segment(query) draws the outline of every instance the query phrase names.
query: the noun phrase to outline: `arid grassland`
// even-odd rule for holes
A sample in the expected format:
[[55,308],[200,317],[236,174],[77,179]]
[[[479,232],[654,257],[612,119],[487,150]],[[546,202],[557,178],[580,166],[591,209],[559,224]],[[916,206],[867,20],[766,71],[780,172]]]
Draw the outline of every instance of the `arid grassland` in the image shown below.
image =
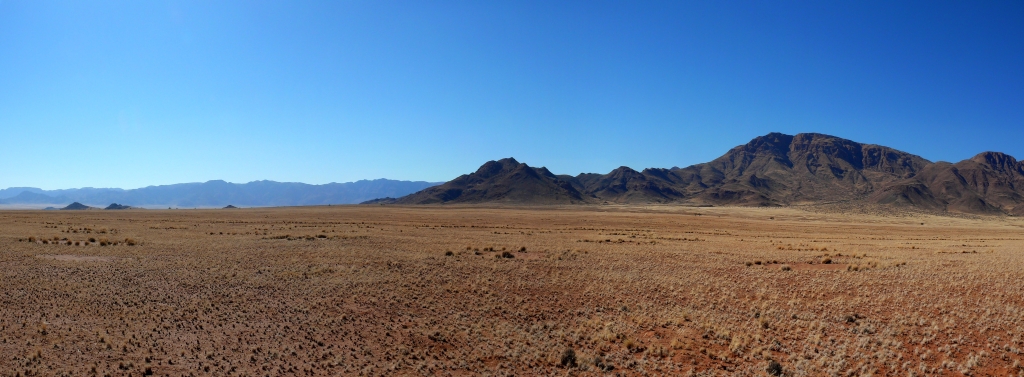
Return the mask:
[[918,215],[851,215],[783,209],[592,206],[532,208],[345,206],[226,210],[0,211],[0,376],[92,376],[591,375],[990,376],[1024,376],[1024,221],[1010,216],[972,219]]

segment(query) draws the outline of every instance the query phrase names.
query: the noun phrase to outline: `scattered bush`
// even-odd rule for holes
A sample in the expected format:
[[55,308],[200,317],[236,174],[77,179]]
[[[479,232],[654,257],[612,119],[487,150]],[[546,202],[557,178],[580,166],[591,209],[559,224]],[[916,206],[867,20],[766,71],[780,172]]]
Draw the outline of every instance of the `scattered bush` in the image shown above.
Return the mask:
[[506,258],[514,258],[514,256],[511,252],[505,251],[501,253],[501,257]]
[[453,256],[454,254],[451,250],[445,252],[445,256]]
[[574,368],[578,366],[577,361],[576,352],[571,348],[564,350],[562,355],[560,365],[565,368]]

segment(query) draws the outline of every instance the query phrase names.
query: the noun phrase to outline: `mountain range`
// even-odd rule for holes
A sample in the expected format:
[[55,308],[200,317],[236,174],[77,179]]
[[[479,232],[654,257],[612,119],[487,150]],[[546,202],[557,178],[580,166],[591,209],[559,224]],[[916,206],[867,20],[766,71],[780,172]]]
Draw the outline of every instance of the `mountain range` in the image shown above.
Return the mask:
[[908,207],[931,211],[970,213],[1024,215],[1024,163],[1004,153],[986,152],[956,163],[930,161],[915,155],[884,146],[860,143],[830,135],[807,133],[792,135],[771,133],[734,148],[715,160],[682,168],[649,168],[639,172],[624,166],[605,174],[556,175],[544,167],[536,168],[509,158],[485,163],[477,171],[400,198],[374,201],[378,203],[413,204],[497,203],[520,204],[656,203],[684,203],[698,205],[781,206],[837,202]]
[[267,181],[257,181],[239,184],[216,180],[199,183],[190,183],[154,186],[128,190],[115,188],[89,188],[54,190],[44,190],[28,187],[17,187],[0,190],[0,204],[33,205],[47,204],[60,205],[78,202],[101,208],[113,202],[135,207],[149,206],[154,207],[222,207],[227,205],[244,206],[287,206],[341,204],[353,204],[380,197],[399,197],[438,184],[429,182],[378,179],[344,183],[332,183],[320,185]]

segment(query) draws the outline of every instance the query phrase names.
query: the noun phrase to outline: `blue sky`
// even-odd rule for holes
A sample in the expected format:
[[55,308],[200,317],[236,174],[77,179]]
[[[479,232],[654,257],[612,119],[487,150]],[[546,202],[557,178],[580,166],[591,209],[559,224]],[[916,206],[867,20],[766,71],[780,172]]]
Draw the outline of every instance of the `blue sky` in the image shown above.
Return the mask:
[[711,160],[732,147],[769,132],[819,132],[897,148],[934,160],[957,161],[991,149],[1024,158],[1024,2],[712,1],[629,2],[581,1],[407,1],[0,1],[0,133],[2,137],[0,187],[135,187],[216,179],[239,182],[264,179],[320,183],[379,178],[443,181],[473,170],[487,160],[512,156],[533,166],[546,166],[556,173],[605,172],[622,165],[634,168],[684,166]]

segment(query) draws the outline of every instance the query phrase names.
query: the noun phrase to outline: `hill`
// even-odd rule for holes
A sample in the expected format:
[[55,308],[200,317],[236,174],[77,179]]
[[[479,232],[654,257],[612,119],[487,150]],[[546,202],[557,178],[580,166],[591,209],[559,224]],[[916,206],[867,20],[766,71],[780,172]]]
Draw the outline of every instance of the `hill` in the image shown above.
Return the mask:
[[843,202],[907,207],[936,211],[1024,215],[1024,163],[999,152],[986,152],[956,164],[931,162],[919,156],[880,145],[864,144],[833,136],[813,133],[790,135],[771,133],[731,149],[715,160],[682,168],[650,168],[639,172],[624,166],[605,174],[554,175],[545,168],[532,168],[511,158],[488,162],[475,172],[393,201],[398,204],[475,203],[552,204],[607,203],[683,203],[697,205],[781,206]]
[[93,207],[87,206],[77,202],[74,202],[63,208],[60,210],[84,210],[93,209]]
[[545,168],[533,168],[512,158],[507,158],[497,161],[489,161],[479,168],[476,172],[458,177],[442,185],[429,188],[396,200],[395,204],[471,203],[496,202],[503,203],[560,204],[582,203],[588,201],[571,183],[556,176]]

